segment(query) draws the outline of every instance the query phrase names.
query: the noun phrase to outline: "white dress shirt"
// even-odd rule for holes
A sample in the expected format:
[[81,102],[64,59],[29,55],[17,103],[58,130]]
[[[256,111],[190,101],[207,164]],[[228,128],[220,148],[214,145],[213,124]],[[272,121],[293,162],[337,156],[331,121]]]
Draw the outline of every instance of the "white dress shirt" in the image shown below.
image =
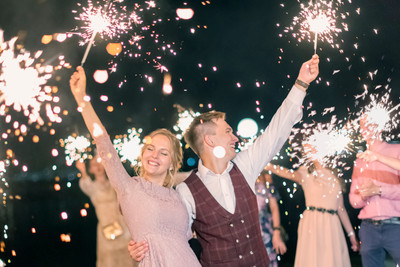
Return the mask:
[[[229,212],[233,214],[235,209],[235,196],[232,182],[229,173],[235,163],[244,176],[251,189],[255,192],[255,182],[260,173],[271,159],[277,154],[289,136],[293,125],[301,119],[302,115],[302,103],[306,93],[294,86],[293,87],[284,101],[261,136],[246,150],[239,152],[233,160],[229,162],[225,171],[221,174],[216,174],[204,166],[201,160],[199,160],[197,175],[218,203]],[[192,194],[188,187],[185,183],[181,183],[177,187],[178,192],[189,213],[189,230],[196,216],[196,211],[195,202]]]

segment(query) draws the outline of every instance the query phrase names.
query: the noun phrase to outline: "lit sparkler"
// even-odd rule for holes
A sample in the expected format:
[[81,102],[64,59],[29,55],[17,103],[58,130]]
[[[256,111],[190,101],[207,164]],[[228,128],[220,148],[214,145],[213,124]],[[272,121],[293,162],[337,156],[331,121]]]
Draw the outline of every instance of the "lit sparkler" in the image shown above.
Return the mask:
[[[74,19],[85,22],[83,28],[84,32],[80,34],[84,39],[83,43],[88,43],[88,44],[81,62],[81,65],[83,65],[94,42],[96,35],[99,34],[101,38],[107,37],[111,39],[118,35],[126,33],[132,28],[132,19],[135,23],[141,19],[136,16],[128,16],[126,12],[126,7],[113,5],[114,1],[108,0],[103,6],[97,7],[94,6],[91,0],[88,0],[88,7],[83,7],[83,12],[78,14],[80,15]],[[77,10],[72,12],[77,13]],[[77,5],[81,7],[81,4]]]
[[[378,94],[373,94],[369,95],[371,102],[360,110],[359,117],[366,116],[367,118],[367,122],[375,125],[374,130],[378,133],[383,131],[390,132],[398,127],[399,123],[399,113],[393,111],[397,111],[400,107],[400,104],[395,105],[390,99],[390,89],[381,96]],[[394,136],[391,137],[394,138]]]
[[[315,3],[311,0],[306,4],[300,3],[300,11],[299,15],[294,17],[290,26],[285,28],[284,32],[288,33],[291,32],[293,37],[295,37],[300,43],[303,39],[312,42],[314,39],[314,52],[316,54],[318,38],[322,41],[330,43],[332,47],[339,48],[339,44],[335,43],[334,39],[343,31],[348,31],[348,26],[344,21],[349,14],[346,12],[340,12],[339,9],[344,3],[340,1],[320,0]],[[314,38],[311,37],[313,33]]]
[[[335,168],[344,167],[346,163],[341,160],[351,155],[353,152],[352,144],[354,131],[349,125],[343,126],[343,121],[337,120],[336,116],[332,116],[331,121],[327,123],[319,123],[303,124],[303,128],[299,129],[294,129],[292,134],[289,138],[292,144],[292,152],[289,156],[298,158],[299,162],[293,166],[296,168],[302,165],[309,166],[313,160],[317,160],[326,167]],[[295,140],[297,134],[301,134],[301,140]]]
[[[52,66],[41,66],[38,62],[43,51],[37,51],[33,57],[23,49],[16,51],[15,48],[16,37],[7,42],[4,42],[2,32],[0,29],[0,103],[2,103],[0,107],[0,115],[6,115],[7,107],[11,107],[18,112],[23,111],[23,114],[29,118],[29,122],[35,122],[43,126],[44,122],[40,115],[41,104],[45,102],[57,102],[60,98],[52,96],[53,88],[45,85],[50,78],[55,68]],[[52,122],[61,122],[61,118],[54,112],[50,112],[52,106],[48,106],[47,110],[47,114]],[[64,62],[62,55],[59,59],[66,68],[69,64]],[[58,106],[56,110],[60,108]]]
[[140,134],[142,133],[142,129],[138,129],[138,131],[134,128],[128,130],[128,134],[126,134],[121,137],[116,137],[113,141],[114,146],[120,156],[122,162],[127,160],[131,162],[131,165],[134,165],[138,163],[137,159],[140,155],[140,152],[143,145],[142,141],[140,138]]
[[70,136],[65,139],[61,139],[60,142],[61,146],[65,148],[65,157],[67,165],[70,166],[76,161],[80,160],[84,160],[90,157],[90,150],[91,142],[86,137],[82,136]]
[[177,123],[173,127],[173,128],[177,133],[177,137],[180,141],[182,139],[183,135],[195,117],[199,116],[200,114],[199,112],[195,112],[191,109],[187,110],[178,104],[175,104],[174,107],[178,109],[178,118],[179,116]]

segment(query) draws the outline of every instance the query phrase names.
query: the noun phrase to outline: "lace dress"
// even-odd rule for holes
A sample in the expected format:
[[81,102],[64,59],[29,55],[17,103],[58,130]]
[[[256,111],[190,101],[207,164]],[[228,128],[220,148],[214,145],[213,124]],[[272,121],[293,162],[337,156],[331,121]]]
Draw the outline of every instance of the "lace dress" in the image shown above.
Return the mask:
[[159,266],[168,267],[200,267],[200,264],[189,245],[188,241],[191,237],[191,232],[189,229],[189,220],[188,213],[178,194],[174,189],[161,186],[150,182],[140,177],[130,177],[121,163],[117,153],[107,135],[95,138],[98,151],[111,183],[116,190],[123,215],[127,224],[133,240],[138,241],[147,241],[149,245],[149,250],[146,254],[144,259],[140,262],[139,266],[143,267],[148,266],[155,267]]

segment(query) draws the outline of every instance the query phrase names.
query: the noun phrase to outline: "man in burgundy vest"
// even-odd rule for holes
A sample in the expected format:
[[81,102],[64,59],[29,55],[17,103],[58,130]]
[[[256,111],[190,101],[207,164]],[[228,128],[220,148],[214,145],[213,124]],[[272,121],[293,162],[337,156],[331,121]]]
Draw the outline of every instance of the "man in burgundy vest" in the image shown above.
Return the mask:
[[[236,153],[235,145],[238,141],[231,128],[225,120],[225,113],[212,111],[202,114],[194,119],[184,136],[186,142],[200,158],[198,168],[182,183],[176,187],[188,211],[189,217],[189,230],[193,229],[196,233],[203,249],[200,259],[202,266],[229,267],[269,266],[269,259],[261,235],[255,191],[255,181],[265,166],[280,149],[287,139],[294,124],[300,120],[302,115],[302,103],[308,86],[318,75],[319,57],[315,54],[313,58],[303,64],[295,84],[263,133],[248,149]],[[142,260],[148,248],[141,242],[128,248],[134,260]]]
[[192,227],[196,232],[198,238],[201,244],[208,244],[203,246],[201,261],[202,266],[269,266],[269,260],[268,255],[261,237],[260,226],[258,222],[258,209],[256,197],[238,168],[235,165],[229,173],[231,178],[235,193],[237,203],[233,214],[224,209],[215,199],[200,180],[195,171],[187,178],[185,182],[190,190],[196,203],[196,218],[193,223]]

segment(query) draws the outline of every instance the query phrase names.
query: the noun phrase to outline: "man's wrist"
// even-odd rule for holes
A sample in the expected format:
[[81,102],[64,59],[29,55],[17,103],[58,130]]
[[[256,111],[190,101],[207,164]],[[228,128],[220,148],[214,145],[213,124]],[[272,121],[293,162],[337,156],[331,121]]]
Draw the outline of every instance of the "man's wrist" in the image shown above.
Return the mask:
[[309,84],[299,79],[296,79],[295,84],[296,86],[305,91],[308,89],[309,85]]

